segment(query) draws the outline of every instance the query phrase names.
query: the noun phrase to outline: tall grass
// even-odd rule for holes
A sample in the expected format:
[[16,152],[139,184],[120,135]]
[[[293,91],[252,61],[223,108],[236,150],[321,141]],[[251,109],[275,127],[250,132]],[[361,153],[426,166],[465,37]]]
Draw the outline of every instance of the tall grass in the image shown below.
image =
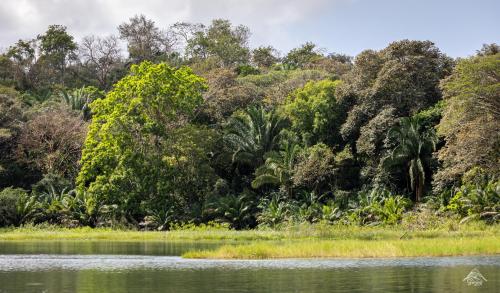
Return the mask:
[[219,225],[203,225],[199,226],[189,225],[177,227],[170,231],[139,231],[120,229],[79,227],[81,228],[63,228],[48,225],[36,226],[27,225],[19,228],[6,228],[0,229],[0,241],[17,240],[34,240],[38,241],[49,240],[98,240],[121,241],[187,241],[191,240],[196,241],[200,240],[209,241],[243,241],[266,240],[290,240],[313,239],[338,240],[392,240],[420,238],[450,238],[500,236],[500,225],[485,225],[481,223],[471,223],[464,225],[447,225],[430,229],[412,229],[402,226],[380,227],[369,227],[334,225],[322,223],[307,224],[283,226],[279,229],[262,229],[238,231]]
[[490,254],[500,254],[500,236],[489,236],[476,238],[446,238],[424,239],[380,240],[366,241],[353,239],[343,240],[300,240],[281,242],[259,241],[254,243],[235,245],[225,245],[213,250],[191,251],[181,255],[186,258],[242,259],[294,258],[366,258],[389,257],[412,257],[435,256],[456,256]]

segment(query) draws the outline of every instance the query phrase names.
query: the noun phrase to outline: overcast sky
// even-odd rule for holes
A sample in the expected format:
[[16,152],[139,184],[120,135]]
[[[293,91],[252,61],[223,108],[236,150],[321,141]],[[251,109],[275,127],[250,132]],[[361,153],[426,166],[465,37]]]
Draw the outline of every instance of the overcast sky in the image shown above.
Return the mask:
[[272,45],[285,54],[290,49],[308,41],[314,42],[326,51],[355,55],[364,49],[380,49],[386,46],[389,42],[405,38],[432,41],[444,52],[454,57],[471,55],[485,43],[500,43],[500,0],[0,0],[0,48],[4,49],[19,39],[32,38],[41,33],[51,24],[64,24],[77,41],[89,34],[102,35],[117,34],[116,27],[136,14],[143,14],[154,20],[159,27],[164,28],[175,22],[181,21],[209,23],[213,18],[223,18],[231,20],[233,24],[243,24],[249,27],[252,33],[250,46]]

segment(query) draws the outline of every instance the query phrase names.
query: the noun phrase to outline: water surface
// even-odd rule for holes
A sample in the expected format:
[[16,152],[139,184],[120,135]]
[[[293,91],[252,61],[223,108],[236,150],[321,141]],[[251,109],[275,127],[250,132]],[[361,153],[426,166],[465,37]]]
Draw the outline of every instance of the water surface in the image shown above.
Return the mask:
[[[139,243],[117,242],[102,243],[50,242],[35,243],[0,243],[0,293],[13,292],[184,292],[324,292],[500,292],[500,256],[376,259],[297,259],[275,260],[192,260],[182,259],[178,255],[188,249],[200,249],[217,245],[213,243]],[[463,280],[474,267],[488,280],[480,287],[468,286]]]

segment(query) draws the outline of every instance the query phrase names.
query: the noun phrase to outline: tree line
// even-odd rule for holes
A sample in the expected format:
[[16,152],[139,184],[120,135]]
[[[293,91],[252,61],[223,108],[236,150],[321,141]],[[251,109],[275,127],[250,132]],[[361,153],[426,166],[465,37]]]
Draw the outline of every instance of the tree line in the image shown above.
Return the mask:
[[[250,30],[242,25],[235,26],[227,20],[217,19],[208,24],[176,23],[163,30],[145,16],[139,14],[118,26],[118,36],[86,36],[78,44],[63,25],[53,25],[32,40],[20,40],[0,54],[0,226],[45,223],[69,226],[122,226],[164,229],[183,223],[222,223],[238,229],[306,222],[320,222],[365,225],[402,223],[406,215],[424,210],[436,216],[468,220],[479,219],[491,223],[500,220],[500,79],[500,47],[495,44],[484,45],[473,57],[451,59],[430,41],[399,40],[380,50],[366,50],[354,57],[326,52],[310,41],[283,54],[271,46],[249,47]],[[126,44],[128,56],[122,54],[122,41]]]

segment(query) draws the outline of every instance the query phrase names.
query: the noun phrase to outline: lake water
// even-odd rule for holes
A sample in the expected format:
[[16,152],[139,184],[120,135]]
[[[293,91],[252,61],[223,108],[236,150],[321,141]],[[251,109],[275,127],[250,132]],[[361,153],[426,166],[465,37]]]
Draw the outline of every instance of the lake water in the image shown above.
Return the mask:
[[[277,260],[192,260],[182,259],[178,255],[187,250],[215,247],[213,243],[189,243],[87,242],[0,242],[0,293],[15,292],[198,292],[382,292],[500,292],[500,256],[378,259],[299,259]],[[480,287],[469,286],[463,280],[473,269],[477,269],[486,280]]]

